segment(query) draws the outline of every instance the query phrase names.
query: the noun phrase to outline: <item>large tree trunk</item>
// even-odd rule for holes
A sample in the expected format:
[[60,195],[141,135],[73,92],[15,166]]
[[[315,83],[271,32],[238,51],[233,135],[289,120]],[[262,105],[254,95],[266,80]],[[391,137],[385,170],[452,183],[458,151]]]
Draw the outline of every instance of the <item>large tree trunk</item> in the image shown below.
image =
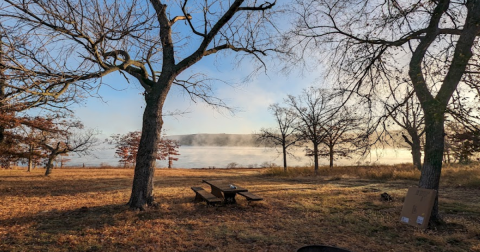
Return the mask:
[[160,141],[161,131],[163,125],[162,112],[163,105],[167,95],[169,88],[173,82],[174,77],[167,80],[160,80],[150,93],[145,94],[146,105],[143,116],[142,134],[136,160],[132,190],[131,196],[128,204],[130,208],[144,210],[145,205],[146,206],[154,205],[154,197],[153,193],[154,185],[154,176],[156,157],[157,157],[158,143]]
[[51,154],[48,158],[48,161],[47,162],[45,176],[46,176],[50,175],[53,168],[53,161],[56,157],[56,155],[55,154]]
[[433,189],[437,191],[437,196],[433,208],[430,220],[433,224],[437,223],[441,220],[438,209],[438,194],[442,165],[444,145],[444,113],[432,110],[425,112],[426,141],[424,162],[419,183],[419,187],[429,189]]

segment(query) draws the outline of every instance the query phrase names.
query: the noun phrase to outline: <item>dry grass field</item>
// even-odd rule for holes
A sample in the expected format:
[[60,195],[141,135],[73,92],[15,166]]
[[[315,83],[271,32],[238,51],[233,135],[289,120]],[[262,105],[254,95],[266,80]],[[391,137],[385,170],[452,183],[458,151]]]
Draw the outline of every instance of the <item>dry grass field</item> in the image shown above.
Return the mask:
[[[43,176],[44,170],[39,168],[28,174],[24,169],[0,170],[0,251],[293,251],[307,244],[321,244],[335,246],[355,251],[480,251],[480,167],[446,167],[443,174],[440,196],[440,210],[447,224],[431,230],[421,230],[400,223],[399,218],[403,200],[408,188],[417,184],[419,174],[409,165],[378,167],[348,167],[322,168],[319,176],[313,176],[312,168],[293,168],[286,174],[280,169],[160,169],[156,170],[155,195],[159,206],[142,211],[132,211],[125,205],[129,197],[133,171],[128,169],[55,169],[50,177]],[[201,183],[202,179],[223,179],[242,186],[263,197],[264,201],[247,204],[246,200],[238,197],[238,205],[208,207],[203,203],[193,203],[194,194],[190,186],[201,186],[207,189],[208,185]],[[384,192],[390,194],[394,200],[390,202],[380,201],[380,194]]]

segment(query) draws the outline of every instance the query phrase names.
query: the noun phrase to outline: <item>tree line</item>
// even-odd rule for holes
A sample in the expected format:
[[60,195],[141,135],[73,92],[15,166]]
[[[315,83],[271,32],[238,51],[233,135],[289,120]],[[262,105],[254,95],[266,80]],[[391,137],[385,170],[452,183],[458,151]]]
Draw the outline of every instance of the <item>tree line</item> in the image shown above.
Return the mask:
[[[269,147],[274,146],[280,147],[283,158],[284,171],[288,170],[287,159],[290,148],[305,148],[305,156],[313,156],[315,173],[316,175],[318,170],[318,159],[325,156],[329,161],[329,167],[333,168],[335,158],[350,158],[355,155],[359,157],[369,154],[370,149],[375,148],[374,144],[379,142],[390,147],[409,148],[412,155],[412,162],[415,168],[421,171],[422,167],[421,158],[425,143],[424,117],[419,105],[412,96],[403,104],[392,110],[388,117],[382,118],[387,122],[393,123],[382,129],[384,134],[390,135],[388,139],[376,137],[372,137],[365,114],[358,111],[358,105],[342,104],[335,92],[320,88],[310,87],[303,90],[299,96],[288,95],[282,104],[276,103],[269,106],[275,122],[275,126],[270,128],[263,128],[256,134],[257,142]],[[480,131],[474,122],[475,116],[459,115],[458,110],[450,108],[445,129],[445,138],[444,163],[451,163],[455,162],[463,164],[471,163],[480,150]],[[469,108],[468,113],[478,114],[478,109]],[[391,104],[384,102],[384,106],[387,110],[391,108]]]
[[268,144],[272,143],[281,147],[283,156],[283,165],[285,172],[287,169],[287,159],[288,149],[292,147],[307,146],[312,147],[306,149],[306,156],[313,156],[315,174],[318,174],[319,161],[319,157],[324,156],[328,157],[330,168],[333,168],[335,157],[350,157],[368,147],[368,135],[365,131],[365,118],[363,114],[355,110],[353,106],[347,106],[335,97],[334,93],[325,89],[311,87],[306,89],[298,96],[288,95],[284,101],[283,106],[277,103],[270,106],[269,109],[274,116],[276,127],[272,128],[262,128],[257,135],[258,141]]

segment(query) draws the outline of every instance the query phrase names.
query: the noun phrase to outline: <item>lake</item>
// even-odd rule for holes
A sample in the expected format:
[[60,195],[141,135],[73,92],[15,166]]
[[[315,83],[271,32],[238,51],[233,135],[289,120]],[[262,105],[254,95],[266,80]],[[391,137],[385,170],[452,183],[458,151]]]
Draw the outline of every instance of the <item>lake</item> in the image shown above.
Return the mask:
[[[180,156],[176,156],[180,159],[172,164],[174,168],[224,168],[231,163],[237,163],[239,167],[260,167],[264,164],[269,163],[274,163],[279,166],[283,166],[282,155],[275,148],[253,147],[193,146],[180,146],[179,150]],[[377,150],[373,150],[370,156],[362,159],[357,158],[347,159],[340,159],[334,162],[334,165],[354,165],[360,162],[363,164],[388,164],[407,163],[411,162],[411,155],[409,150],[405,149],[381,149]],[[79,157],[75,154],[69,158],[73,159],[66,165],[71,166],[81,166],[83,163],[86,166],[100,166],[101,164],[114,166],[118,166],[118,158],[114,157],[114,149],[102,149],[95,152],[95,156],[87,156]],[[294,151],[295,157],[288,156],[287,159],[288,166],[309,166],[313,165],[313,158],[304,156],[304,149],[298,149]],[[319,160],[320,165],[328,165],[328,159],[322,156]],[[157,167],[167,167],[167,161],[157,161]]]

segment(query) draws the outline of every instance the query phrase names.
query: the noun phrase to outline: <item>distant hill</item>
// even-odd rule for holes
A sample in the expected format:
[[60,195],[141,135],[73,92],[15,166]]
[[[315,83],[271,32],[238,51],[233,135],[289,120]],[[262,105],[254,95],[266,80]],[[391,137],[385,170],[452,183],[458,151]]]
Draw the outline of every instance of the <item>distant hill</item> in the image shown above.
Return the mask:
[[[256,142],[256,135],[252,134],[227,134],[223,133],[221,134],[199,134],[179,135],[175,135],[167,136],[167,138],[179,141],[180,146],[229,146],[233,147],[237,146],[250,147],[274,147],[274,144],[269,144]],[[390,131],[390,137],[384,139],[384,143],[388,146],[394,146],[402,148],[408,148],[401,135],[401,131]],[[386,147],[381,144],[379,144],[379,148]]]
[[189,135],[177,135],[167,136],[167,138],[179,141],[179,144],[185,146],[250,146],[254,147],[259,145],[255,141],[255,135],[251,134],[191,134]]

